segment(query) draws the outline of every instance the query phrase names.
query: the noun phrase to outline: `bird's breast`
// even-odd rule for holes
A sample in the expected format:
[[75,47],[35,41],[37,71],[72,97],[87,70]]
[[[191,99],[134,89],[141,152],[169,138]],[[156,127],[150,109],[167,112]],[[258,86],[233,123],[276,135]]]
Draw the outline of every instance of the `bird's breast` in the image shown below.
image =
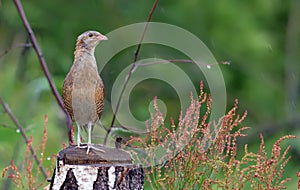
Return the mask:
[[98,88],[103,88],[103,84],[97,84],[102,81],[96,69],[88,66],[84,66],[86,67],[81,67],[74,72],[73,82],[72,89],[72,106],[74,114],[75,120],[81,124],[85,124],[91,121],[93,123],[98,119],[98,115],[97,109],[99,103],[97,97]]

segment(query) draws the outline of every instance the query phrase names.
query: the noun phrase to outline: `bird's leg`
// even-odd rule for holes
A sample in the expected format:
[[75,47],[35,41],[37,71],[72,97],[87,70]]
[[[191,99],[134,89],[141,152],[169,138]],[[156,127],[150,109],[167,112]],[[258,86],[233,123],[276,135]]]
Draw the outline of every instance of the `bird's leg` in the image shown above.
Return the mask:
[[81,146],[81,136],[80,135],[81,129],[80,124],[79,126],[77,122],[78,131],[77,132],[77,148],[88,148],[89,150],[89,146],[88,145],[86,146]]
[[92,128],[92,124],[93,123],[89,122],[87,128],[88,126],[88,137],[87,150],[86,154],[88,154],[90,149],[91,149],[91,148],[100,152],[105,152],[105,151],[95,147],[91,142],[91,136]]
[[86,154],[87,153],[88,155],[89,151],[89,150],[92,144],[91,143],[91,135],[92,125],[90,121],[88,124],[88,137],[87,150]]
[[77,135],[77,146],[80,147],[81,140],[80,135],[80,127],[77,123],[78,130]]

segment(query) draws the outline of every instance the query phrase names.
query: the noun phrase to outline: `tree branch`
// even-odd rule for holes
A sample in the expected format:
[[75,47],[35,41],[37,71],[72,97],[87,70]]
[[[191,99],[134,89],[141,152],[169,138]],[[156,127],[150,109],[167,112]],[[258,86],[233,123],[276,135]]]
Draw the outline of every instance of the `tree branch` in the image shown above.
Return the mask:
[[22,47],[27,48],[32,47],[32,45],[28,43],[24,43],[26,44],[18,44],[7,49],[0,53],[0,58],[1,58],[5,55],[9,53],[12,49],[17,48],[21,48]]
[[48,180],[48,176],[46,171],[44,167],[41,164],[40,160],[39,160],[35,151],[32,146],[29,142],[29,139],[26,134],[25,130],[21,125],[15,116],[14,116],[9,107],[0,96],[0,103],[13,122],[20,131],[20,132],[26,143],[28,145],[32,155],[34,159],[37,164],[39,169],[47,180]]
[[150,12],[148,16],[147,21],[145,26],[140,40],[136,51],[134,55],[134,59],[133,64],[135,64],[135,63],[138,59],[139,54],[142,44],[142,43],[144,39],[145,34],[147,30],[149,23],[151,20],[153,14],[157,6],[159,0],[155,0],[155,1]]
[[20,16],[27,31],[32,45],[37,55],[40,62],[40,64],[45,75],[50,86],[52,92],[55,97],[57,102],[66,115],[67,119],[68,132],[69,140],[69,144],[73,144],[73,140],[71,131],[72,127],[72,121],[67,111],[65,110],[63,102],[53,82],[45,60],[39,47],[35,36],[33,31],[27,19],[25,14],[21,3],[20,0],[14,0],[16,7]]
[[296,109],[298,107],[299,101],[299,60],[297,60],[299,55],[299,43],[300,27],[298,23],[300,16],[299,10],[300,4],[298,0],[292,0],[290,5],[290,9],[288,21],[286,31],[286,42],[285,46],[286,52],[285,69],[286,87],[286,112],[287,116],[291,118],[295,117]]
[[110,127],[108,129],[104,139],[104,146],[107,142],[107,139],[109,134],[110,134],[112,128],[113,128],[116,118],[117,112],[118,114],[120,104],[124,93],[132,74],[136,66],[136,63],[138,59],[139,54],[142,44],[144,37],[148,27],[150,21],[159,1],[160,0],[155,0],[155,1],[150,12],[148,16],[147,21],[145,26],[140,40],[137,48],[134,55],[134,59],[132,65],[132,66],[126,78],[119,97],[118,100],[115,111],[113,114],[113,116]]
[[[132,73],[139,67],[143,67],[153,65],[159,64],[176,63],[190,63],[197,64],[200,62],[196,62],[192,60],[186,59],[172,59],[168,60],[160,60],[152,62],[142,63],[137,63],[136,62],[135,67],[132,72]],[[209,64],[208,64],[205,66],[209,69],[214,66],[219,65],[230,65],[230,62],[228,61],[220,61],[215,63]]]

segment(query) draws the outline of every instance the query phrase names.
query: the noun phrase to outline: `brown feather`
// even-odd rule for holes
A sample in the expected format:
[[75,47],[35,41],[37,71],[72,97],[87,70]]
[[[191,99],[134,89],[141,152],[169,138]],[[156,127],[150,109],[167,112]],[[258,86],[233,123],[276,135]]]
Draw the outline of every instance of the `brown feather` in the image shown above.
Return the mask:
[[[75,55],[73,64],[71,68],[64,81],[62,95],[63,100],[65,109],[68,111],[72,119],[75,120],[73,104],[73,99],[72,94],[74,89],[74,84],[76,84],[76,88],[80,88],[81,90],[86,91],[86,95],[83,94],[82,101],[89,97],[88,92],[90,92],[90,88],[94,86],[95,90],[95,97],[96,115],[99,117],[90,116],[92,117],[91,121],[93,126],[97,120],[101,117],[104,106],[104,86],[101,78],[98,73],[96,61],[94,55],[94,50],[97,44],[98,44],[97,39],[93,41],[89,39],[89,35],[91,31],[84,33],[78,37],[74,54]],[[85,120],[82,127],[84,127],[88,124]],[[100,33],[95,32],[95,38]],[[86,106],[87,109],[91,107]],[[78,121],[81,123],[84,121]],[[73,82],[77,80],[76,83]]]

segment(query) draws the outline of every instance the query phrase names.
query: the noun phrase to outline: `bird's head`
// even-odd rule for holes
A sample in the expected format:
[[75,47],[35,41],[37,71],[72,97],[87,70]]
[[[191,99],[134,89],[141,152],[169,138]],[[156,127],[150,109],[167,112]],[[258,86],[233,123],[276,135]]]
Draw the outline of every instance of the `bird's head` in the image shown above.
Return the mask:
[[94,50],[96,46],[97,46],[100,41],[104,40],[108,40],[108,38],[100,33],[96,31],[87,31],[78,36],[76,45],[76,49],[81,48],[83,48],[89,50]]

